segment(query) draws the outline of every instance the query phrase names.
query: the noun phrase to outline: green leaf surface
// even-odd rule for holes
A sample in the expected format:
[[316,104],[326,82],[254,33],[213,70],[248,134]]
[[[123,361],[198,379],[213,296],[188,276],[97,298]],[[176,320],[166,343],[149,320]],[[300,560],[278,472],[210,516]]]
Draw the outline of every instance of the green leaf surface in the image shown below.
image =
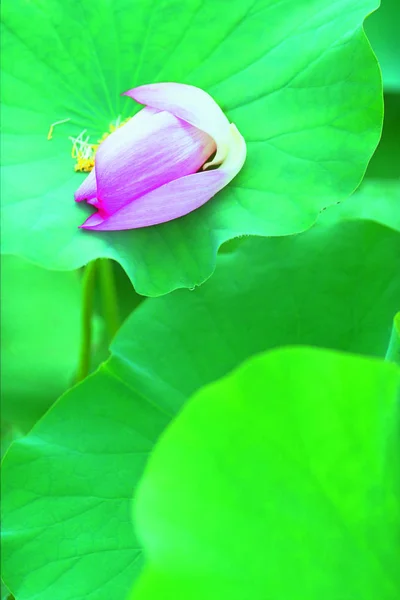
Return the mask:
[[48,271],[32,265],[16,257],[7,256],[2,258],[1,279],[1,311],[2,325],[1,348],[2,363],[1,374],[2,406],[2,421],[20,430],[26,432],[55,400],[71,385],[76,371],[79,354],[81,287],[78,272],[68,272],[64,273]]
[[125,323],[112,346],[113,356],[96,374],[63,396],[25,438],[14,443],[5,458],[3,469],[3,574],[6,582],[19,600],[31,600],[35,595],[44,600],[102,600],[107,597],[123,600],[141,566],[140,547],[130,522],[130,498],[139,480],[148,456],[160,434],[193,392],[226,374],[251,355],[278,345],[297,344],[315,345],[382,357],[386,354],[394,314],[399,310],[400,286],[400,234],[374,222],[354,221],[334,223],[326,210],[315,228],[301,235],[279,238],[246,240],[234,251],[219,256],[216,274],[203,286],[193,291],[179,290],[168,296],[144,301]]
[[[322,208],[346,197],[357,187],[379,137],[382,117],[381,86],[378,66],[361,27],[365,16],[376,8],[378,0],[279,0],[184,0],[159,0],[76,2],[72,0],[6,0],[3,6],[3,75],[4,167],[3,252],[19,255],[49,268],[72,269],[100,256],[115,258],[123,266],[140,294],[154,296],[164,294],[174,289],[199,285],[212,274],[219,244],[241,234],[272,236],[292,234],[309,228]],[[95,141],[119,115],[126,118],[136,110],[134,103],[118,94],[139,84],[157,81],[177,81],[193,84],[209,91],[246,138],[249,156],[241,173],[224,191],[196,212],[170,223],[134,231],[114,232],[89,232],[77,229],[89,214],[89,208],[75,205],[72,194],[83,178],[74,172],[69,137],[85,130]],[[51,142],[46,139],[50,124],[63,118],[71,121],[56,127]]]
[[386,363],[314,349],[286,348],[251,359],[226,378],[202,390],[193,398],[163,435],[155,449],[140,485],[136,505],[136,524],[145,547],[148,564],[132,600],[186,599],[197,600],[322,600],[397,600],[400,587],[399,561],[400,501],[399,455],[400,451],[398,390],[400,385],[400,370]]
[[366,32],[373,48],[379,60],[382,71],[385,90],[400,92],[400,56],[399,33],[400,6],[398,0],[382,0],[379,9],[367,19],[365,26]]

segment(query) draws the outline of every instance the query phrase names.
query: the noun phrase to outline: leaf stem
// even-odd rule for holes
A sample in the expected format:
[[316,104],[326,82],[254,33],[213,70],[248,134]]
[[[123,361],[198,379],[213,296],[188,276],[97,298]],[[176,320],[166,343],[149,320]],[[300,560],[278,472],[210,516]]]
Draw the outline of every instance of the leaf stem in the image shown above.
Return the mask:
[[102,311],[106,324],[108,336],[108,342],[110,343],[118,330],[120,323],[118,305],[118,300],[115,282],[114,270],[112,261],[109,259],[99,259],[99,266],[100,288],[102,303]]
[[88,376],[90,368],[92,337],[92,320],[94,296],[96,273],[98,260],[95,260],[88,263],[85,268],[82,283],[82,327],[81,348],[77,376],[77,381],[80,382]]

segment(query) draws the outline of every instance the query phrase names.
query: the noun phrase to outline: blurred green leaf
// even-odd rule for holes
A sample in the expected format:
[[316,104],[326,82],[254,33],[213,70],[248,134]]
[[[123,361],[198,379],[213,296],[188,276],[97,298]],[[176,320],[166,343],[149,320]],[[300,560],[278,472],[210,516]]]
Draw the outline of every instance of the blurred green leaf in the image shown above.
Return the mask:
[[371,220],[384,225],[400,232],[400,180],[388,179],[365,179],[362,184],[352,196],[337,207],[327,209],[323,217],[326,222],[330,220],[336,222],[338,218],[342,221],[351,220]]
[[383,76],[384,86],[386,90],[400,92],[400,56],[399,33],[400,7],[398,0],[381,0],[380,8],[367,19],[365,25],[365,29],[374,50],[379,60]]
[[[26,433],[60,395],[74,383],[79,359],[81,338],[81,307],[82,303],[81,274],[77,272],[57,272],[45,270],[16,257],[4,256],[2,260],[1,278],[2,296],[1,308],[2,330],[1,348],[2,358],[1,380],[2,400],[2,451],[3,455],[10,442]],[[91,357],[91,371],[109,356],[109,337],[103,321],[104,311],[101,286],[97,275],[95,286],[96,295],[93,307]],[[110,267],[114,270],[116,293],[118,297],[118,310],[121,323],[143,299],[136,294],[121,267],[116,263]]]
[[193,291],[181,290],[162,298],[147,300],[138,307],[123,326],[112,347],[113,356],[97,373],[63,396],[25,438],[14,443],[5,459],[3,469],[3,576],[18,600],[31,600],[34,595],[44,600],[102,600],[109,595],[122,600],[141,567],[141,547],[130,524],[130,499],[156,440],[190,395],[206,384],[223,376],[253,354],[279,345],[308,344],[383,357],[387,350],[393,316],[400,306],[400,234],[376,223],[356,220],[335,223],[327,210],[313,229],[296,237],[245,240],[235,251],[219,256],[217,272],[205,285]]
[[[330,3],[325,0],[220,0],[216,2],[205,0],[161,0],[77,2],[73,0],[6,0],[3,4],[3,71],[4,169],[3,250],[24,257],[49,268],[73,269],[99,256],[112,257],[123,266],[140,294],[157,296],[178,288],[199,285],[213,273],[218,245],[231,238],[245,233],[265,236],[290,234],[310,228],[322,208],[346,197],[357,187],[378,139],[382,122],[381,88],[378,66],[361,27],[365,16],[375,8],[378,0],[340,0]],[[192,83],[211,93],[245,137],[249,154],[244,169],[231,185],[201,209],[181,219],[155,227],[123,232],[89,232],[77,229],[91,210],[73,202],[73,193],[83,179],[74,172],[69,137],[85,130],[95,141],[120,114],[123,118],[138,110],[130,99],[120,97],[120,93],[139,84],[165,80]],[[52,141],[45,139],[51,123],[67,118],[71,121],[55,128]]]
[[[389,179],[396,180],[400,188],[400,93],[398,94],[385,94],[384,99],[384,119],[382,137],[378,146],[370,162],[365,177],[377,179]],[[400,69],[400,59],[399,61],[399,71]]]
[[385,112],[382,136],[379,144],[370,162],[364,179],[357,191],[340,206],[341,218],[364,219],[371,219],[400,231],[400,94],[386,93],[384,97]]
[[77,272],[62,273],[45,270],[30,264],[17,257],[7,256],[2,258],[1,279],[2,297],[1,308],[2,326],[1,349],[2,360],[1,379],[2,401],[2,420],[12,426],[26,432],[45,411],[72,383],[76,371],[79,354],[81,289],[79,276]]
[[314,349],[299,348],[279,350],[251,359],[226,378],[200,391],[188,404],[160,439],[150,460],[139,488],[136,506],[136,524],[145,548],[148,564],[132,600],[187,600],[255,600],[339,600],[397,600],[400,587],[400,554],[399,467],[400,445],[398,390],[400,385],[400,370],[387,363]]

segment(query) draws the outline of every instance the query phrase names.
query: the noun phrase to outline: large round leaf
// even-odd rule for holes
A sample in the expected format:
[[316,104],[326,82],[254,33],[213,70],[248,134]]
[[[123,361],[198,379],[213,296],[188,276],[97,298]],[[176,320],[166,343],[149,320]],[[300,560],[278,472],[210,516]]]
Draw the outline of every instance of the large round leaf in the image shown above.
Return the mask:
[[[113,257],[123,265],[140,294],[159,295],[174,289],[202,283],[213,271],[217,249],[224,240],[246,233],[266,236],[291,234],[311,227],[320,209],[349,195],[357,186],[379,137],[382,115],[379,67],[362,30],[363,18],[377,6],[377,0],[286,0],[279,2],[272,0],[159,0],[77,2],[73,0],[6,0],[3,7],[4,173],[3,251],[23,256],[49,268],[71,269],[99,256]],[[243,134],[248,144],[248,157],[244,169],[226,190],[193,214],[163,225],[132,231],[104,233],[79,230],[77,226],[87,218],[88,208],[75,205],[72,197],[82,178],[74,172],[69,137],[86,129],[95,141],[120,114],[124,118],[137,110],[132,101],[118,94],[136,85],[164,80],[191,83],[211,93]],[[52,141],[45,139],[51,123],[65,119],[71,120],[55,128]]]
[[205,285],[193,291],[181,290],[162,298],[146,300],[125,323],[113,345],[113,357],[94,375],[61,398],[25,438],[12,446],[5,459],[3,469],[3,568],[4,579],[19,600],[31,600],[35,595],[44,600],[102,600],[108,597],[123,600],[141,564],[140,547],[130,523],[130,499],[157,438],[190,395],[204,385],[224,375],[254,353],[279,345],[304,343],[384,357],[389,341],[393,317],[399,306],[400,290],[400,234],[373,222],[349,221],[333,224],[327,210],[317,226],[305,233],[292,237],[246,240],[235,252],[221,255],[216,273]]
[[400,587],[400,547],[399,474],[400,452],[398,391],[400,387],[400,369],[387,363],[314,349],[299,348],[279,350],[250,360],[226,378],[200,391],[188,404],[157,444],[139,489],[136,511],[137,527],[146,549],[148,566],[131,600],[222,600],[339,600],[397,600]]

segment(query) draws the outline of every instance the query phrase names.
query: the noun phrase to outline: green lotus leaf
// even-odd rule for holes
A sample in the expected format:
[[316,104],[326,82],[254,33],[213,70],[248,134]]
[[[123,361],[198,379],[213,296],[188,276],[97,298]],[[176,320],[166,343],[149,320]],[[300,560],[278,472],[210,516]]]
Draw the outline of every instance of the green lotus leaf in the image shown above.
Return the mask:
[[[158,296],[177,288],[198,286],[214,271],[217,249],[226,240],[244,234],[271,236],[292,234],[310,228],[321,209],[348,196],[357,187],[379,138],[382,120],[381,82],[378,65],[363,31],[363,18],[377,7],[377,0],[312,0],[218,0],[107,1],[41,0],[5,0],[3,7],[3,175],[3,252],[21,256],[49,269],[73,269],[99,256],[113,258],[123,266],[140,294]],[[73,194],[83,177],[74,172],[69,136],[76,136],[84,130],[95,142],[119,116],[126,118],[138,110],[132,100],[120,97],[120,93],[139,84],[159,81],[175,81],[193,84],[208,91],[237,126],[247,141],[248,157],[242,172],[226,189],[200,209],[183,218],[165,224],[139,230],[116,232],[89,232],[77,229],[87,216],[89,208],[75,205]],[[68,119],[55,127],[51,141],[46,138],[51,124]]]
[[131,600],[185,599],[234,600],[339,600],[396,600],[400,587],[400,562],[399,460],[400,452],[398,391],[400,387],[400,369],[388,363],[319,349],[286,348],[252,358],[227,377],[199,391],[189,402],[161,438],[153,453],[138,491],[135,511],[137,528],[145,547],[148,565]]
[[107,597],[124,600],[142,565],[141,547],[132,528],[130,517],[132,493],[141,477],[147,458],[159,436],[189,397],[203,386],[224,376],[254,354],[281,345],[304,344],[381,357],[385,356],[390,338],[393,316],[399,310],[400,287],[400,233],[372,221],[348,220],[335,222],[329,212],[340,214],[336,206],[324,212],[316,226],[302,234],[280,238],[251,238],[242,242],[236,250],[219,255],[216,274],[205,284],[193,291],[179,290],[166,297],[145,300],[124,324],[112,346],[112,357],[95,374],[60,398],[25,438],[14,443],[5,457],[3,467],[3,578],[18,600],[30,600],[36,596],[43,600],[102,600]]

